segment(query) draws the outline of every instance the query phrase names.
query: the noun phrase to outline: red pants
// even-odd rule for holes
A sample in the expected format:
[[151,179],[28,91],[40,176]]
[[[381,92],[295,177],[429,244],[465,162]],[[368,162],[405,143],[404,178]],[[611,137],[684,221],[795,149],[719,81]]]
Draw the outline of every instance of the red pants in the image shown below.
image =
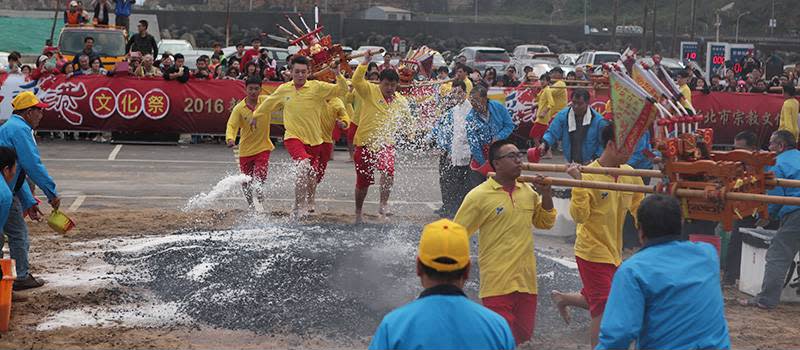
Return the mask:
[[483,305],[489,309],[499,314],[506,319],[514,336],[517,345],[526,342],[532,338],[535,325],[535,321],[537,305],[537,294],[514,292],[513,293],[505,295],[482,298]]
[[589,305],[589,310],[592,318],[602,316],[610,291],[612,280],[617,268],[614,264],[590,262],[576,256],[576,261],[583,286],[581,293],[587,301]]
[[317,183],[320,183],[324,177],[328,162],[330,161],[334,147],[334,144],[330,143],[324,143],[320,145],[320,156],[318,170],[316,175]]
[[284,141],[284,146],[287,150],[293,160],[298,161],[302,161],[308,159],[310,162],[310,166],[317,175],[320,171],[319,167],[321,155],[322,145],[312,146],[304,144],[298,139],[288,139]]
[[239,157],[239,165],[242,173],[249,176],[258,181],[263,181],[266,179],[268,171],[269,160],[271,152],[269,151],[263,151],[263,152],[247,157]]
[[388,145],[377,151],[371,151],[361,146],[355,146],[354,159],[356,174],[356,189],[362,189],[367,188],[374,183],[374,172],[377,170],[384,174],[382,176],[394,176],[394,171],[395,155],[394,146]]
[[546,132],[549,126],[534,122],[529,135],[530,139],[538,141],[542,139],[543,136]]
[[358,127],[359,126],[352,122],[346,130],[347,140],[348,144],[352,145],[353,144],[355,135]]

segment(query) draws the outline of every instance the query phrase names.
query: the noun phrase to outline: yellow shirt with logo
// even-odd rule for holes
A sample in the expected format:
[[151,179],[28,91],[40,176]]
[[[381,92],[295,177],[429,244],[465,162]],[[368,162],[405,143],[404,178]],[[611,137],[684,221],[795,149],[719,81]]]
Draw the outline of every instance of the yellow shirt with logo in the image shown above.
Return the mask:
[[[385,145],[394,145],[394,134],[403,126],[407,127],[411,121],[406,99],[396,92],[391,103],[387,103],[378,85],[371,83],[364,78],[368,65],[360,64],[353,74],[352,84],[357,95],[360,100],[358,106],[359,123],[354,139],[354,145],[369,148],[375,150],[379,149]],[[413,128],[405,128],[409,130]]]
[[[445,83],[440,86],[440,96],[445,96],[452,90],[453,82],[451,81],[446,83]],[[470,96],[469,95],[473,88],[473,85],[472,81],[468,78],[467,77],[464,81],[466,88],[466,96]]]
[[326,109],[327,99],[344,96],[348,90],[346,80],[340,74],[337,78],[337,85],[314,80],[307,81],[302,88],[296,89],[293,82],[288,82],[281,85],[265,100],[260,104],[254,113],[254,118],[258,119],[265,118],[270,118],[273,111],[282,108],[285,130],[284,139],[298,139],[306,145],[315,146],[323,143],[322,136],[322,116]]
[[691,90],[687,84],[683,84],[679,88],[681,94],[684,98],[681,102],[682,105],[687,111],[690,110],[693,112],[695,112],[692,102],[692,94]]
[[555,115],[566,107],[568,103],[566,84],[563,80],[559,80],[554,83],[551,88],[551,92],[553,103],[553,105],[549,112],[549,119],[552,119]]
[[535,122],[542,125],[549,125],[551,119],[551,115],[549,111],[546,114],[544,110],[549,108],[551,112],[555,105],[552,94],[552,90],[549,86],[545,86],[539,93],[536,98],[536,102],[538,106],[536,119]]
[[[233,109],[227,123],[226,132],[226,141],[235,141],[237,134],[240,136],[239,147],[239,157],[247,157],[255,155],[265,151],[270,151],[275,148],[269,137],[270,133],[270,118],[257,120],[255,127],[250,125],[253,118],[253,111],[247,106],[246,99],[239,102]],[[258,101],[259,104],[265,100],[268,96],[259,96]]]
[[[572,188],[570,207],[570,213],[573,219],[577,224],[577,236],[574,248],[575,255],[590,262],[614,264],[612,265],[619,266],[621,262],[622,238],[622,230],[626,214],[629,210],[634,216],[643,197],[643,193],[637,193],[584,188]],[[582,179],[588,181],[611,182],[628,184],[643,185],[641,177],[621,176],[616,179],[608,175],[582,173]],[[587,167],[600,167],[599,162],[595,160]],[[633,169],[628,165],[621,165],[621,169]]]
[[333,131],[337,126],[337,121],[343,121],[349,125],[349,117],[345,106],[341,99],[337,98],[333,98],[326,103],[326,110],[323,116],[322,125],[322,135],[323,143],[334,143],[333,136]]
[[557,213],[555,209],[545,210],[541,205],[541,197],[526,183],[517,182],[511,196],[502,186],[491,177],[468,193],[455,217],[454,221],[464,226],[470,235],[479,230],[479,248],[480,298],[509,294],[515,292],[538,294],[536,260],[534,248],[533,228],[548,229],[553,227]]
[[796,98],[792,97],[786,100],[783,104],[781,111],[779,126],[778,130],[786,130],[792,133],[797,141],[800,130],[798,127],[798,114],[800,114],[800,103]]

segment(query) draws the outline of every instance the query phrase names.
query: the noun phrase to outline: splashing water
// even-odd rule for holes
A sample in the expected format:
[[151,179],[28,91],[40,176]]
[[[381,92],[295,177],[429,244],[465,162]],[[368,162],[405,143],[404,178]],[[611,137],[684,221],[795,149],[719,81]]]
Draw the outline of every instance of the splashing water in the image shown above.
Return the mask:
[[251,180],[250,176],[242,174],[237,174],[228,176],[219,181],[208,193],[202,193],[191,198],[183,208],[183,212],[188,212],[201,209],[205,209],[226,194],[230,193],[233,190],[239,190],[241,185]]

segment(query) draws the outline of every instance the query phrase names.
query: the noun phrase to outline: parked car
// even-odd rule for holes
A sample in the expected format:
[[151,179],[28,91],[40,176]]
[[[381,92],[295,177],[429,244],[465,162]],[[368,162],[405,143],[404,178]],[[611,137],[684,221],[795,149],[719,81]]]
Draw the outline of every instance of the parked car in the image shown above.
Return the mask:
[[8,66],[8,58],[10,54],[9,52],[0,52],[0,67],[3,67]]
[[[490,67],[496,69],[498,77],[505,75],[505,70],[511,63],[511,58],[505,49],[494,47],[482,47],[474,46],[463,48],[456,57],[463,55],[466,59],[466,65],[481,72],[481,74]],[[452,62],[450,68],[452,71],[455,67],[455,62]]]
[[[679,72],[685,70],[686,66],[679,60],[671,58],[661,58],[661,64],[667,70],[671,77],[675,78]],[[643,63],[652,67],[653,63],[652,57],[647,57],[642,57],[637,59],[637,63]]]
[[[277,66],[288,65],[287,59],[289,55],[289,51],[287,48],[271,47],[266,46],[261,48],[269,50],[269,54],[271,58],[277,61]],[[223,52],[226,57],[235,53],[237,48],[234,46],[230,46],[222,49]],[[252,49],[252,46],[245,46],[245,50]]]
[[534,54],[530,56],[532,58],[526,59],[514,58],[513,64],[519,75],[523,74],[524,69],[527,65],[532,68],[537,77],[551,70],[556,67],[561,67],[565,74],[574,71],[574,66],[561,64],[558,58],[559,55],[552,53],[544,53],[542,54]]
[[191,43],[186,40],[178,39],[162,39],[158,44],[158,52],[161,53],[168,52],[172,54],[180,53],[185,55],[186,52],[191,52],[196,50]]
[[559,60],[561,64],[574,66],[579,56],[579,54],[567,53],[563,54],[559,54]]
[[544,45],[518,45],[513,51],[513,56],[519,58],[524,58],[530,55],[535,54],[547,53],[551,53],[550,49]]
[[586,51],[581,53],[576,61],[575,66],[581,66],[588,72],[594,67],[598,67],[603,65],[604,63],[615,62],[619,61],[621,57],[621,54],[617,52],[607,51]]

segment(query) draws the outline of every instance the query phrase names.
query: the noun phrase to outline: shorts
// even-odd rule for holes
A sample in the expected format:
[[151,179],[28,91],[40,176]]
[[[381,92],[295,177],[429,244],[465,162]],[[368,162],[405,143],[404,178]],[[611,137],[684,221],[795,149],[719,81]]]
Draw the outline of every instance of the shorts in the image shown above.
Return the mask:
[[394,171],[395,155],[394,146],[388,145],[382,148],[378,151],[371,151],[361,146],[355,146],[354,161],[356,173],[356,189],[362,189],[367,188],[374,183],[374,174],[375,170],[380,171],[385,176],[394,176]]
[[542,138],[546,132],[549,126],[534,122],[529,135],[530,139],[535,140],[537,141],[542,139]]
[[316,176],[317,183],[320,183],[324,177],[328,162],[330,161],[332,153],[334,148],[334,144],[330,143],[323,143],[319,145],[320,149],[320,156],[318,170]]
[[352,145],[354,141],[354,138],[358,128],[358,125],[354,123],[350,123],[349,127],[346,129],[346,133],[347,139],[348,144]]
[[531,339],[533,335],[533,331],[535,327],[535,322],[537,306],[537,295],[533,294],[517,292],[509,294],[482,298],[482,302],[483,306],[499,314],[508,322],[516,343],[518,345]]
[[269,160],[271,152],[269,151],[264,151],[254,155],[245,157],[239,157],[239,165],[242,173],[249,176],[258,181],[263,181],[266,179],[268,171]]
[[298,139],[288,139],[284,141],[284,146],[293,160],[300,161],[309,160],[311,167],[316,174],[319,173],[319,167],[321,155],[322,145],[312,146],[304,144]]
[[618,267],[612,264],[591,262],[576,256],[576,261],[583,286],[581,293],[587,301],[590,313],[592,318],[602,316],[610,290],[614,274]]

